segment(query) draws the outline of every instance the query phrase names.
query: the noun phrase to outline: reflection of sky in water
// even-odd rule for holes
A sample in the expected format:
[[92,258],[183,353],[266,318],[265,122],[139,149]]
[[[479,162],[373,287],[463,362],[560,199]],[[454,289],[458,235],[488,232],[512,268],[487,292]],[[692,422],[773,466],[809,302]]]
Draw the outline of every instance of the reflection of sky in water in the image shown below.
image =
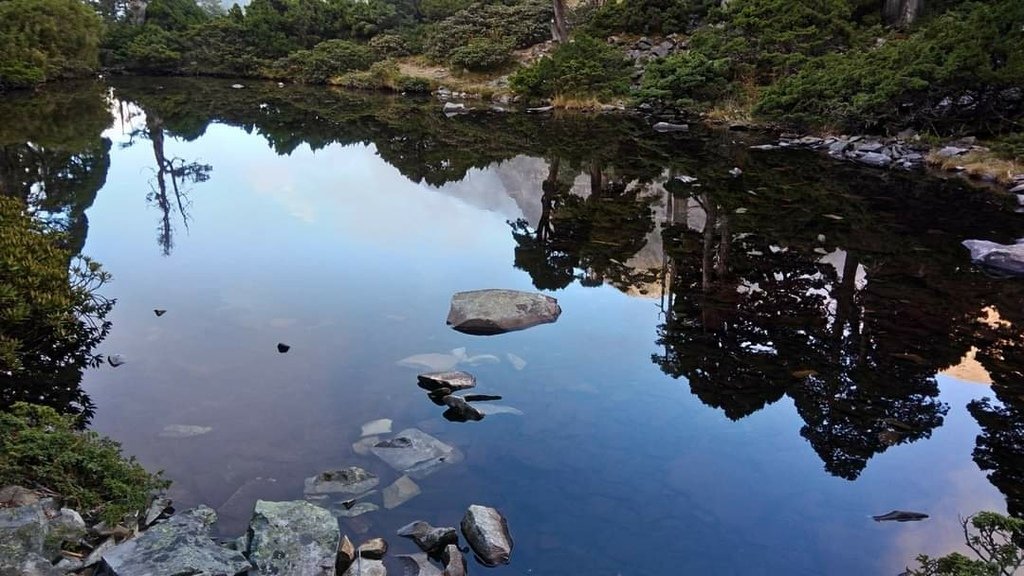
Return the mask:
[[[381,474],[384,485],[395,477],[376,461],[355,456],[350,448],[363,422],[382,417],[395,419],[395,428],[418,426],[465,451],[466,462],[419,482],[424,494],[396,510],[369,515],[371,535],[386,535],[412,518],[453,525],[470,502],[495,504],[509,516],[517,546],[512,565],[495,573],[530,574],[853,574],[897,572],[918,553],[943,553],[961,544],[957,516],[981,509],[1003,509],[1002,498],[970,459],[977,427],[963,406],[986,389],[941,376],[942,399],[952,406],[944,424],[927,440],[894,447],[874,457],[856,483],[830,477],[799,431],[802,424],[789,397],[737,423],[702,405],[683,382],[668,379],[651,360],[659,317],[655,301],[630,298],[612,287],[571,287],[556,294],[565,312],[557,324],[491,338],[464,336],[443,326],[449,298],[453,291],[489,287],[532,289],[528,275],[512,267],[514,243],[507,222],[523,210],[501,189],[505,180],[493,170],[473,170],[467,180],[440,190],[410,182],[364,147],[330,147],[312,154],[306,146],[279,158],[257,136],[215,125],[196,143],[167,140],[168,154],[213,164],[212,180],[193,187],[191,229],[178,225],[174,252],[163,258],[155,241],[159,212],[145,202],[153,156],[147,140],[112,153],[111,174],[91,211],[87,251],[115,275],[107,294],[119,299],[104,352],[126,354],[128,365],[87,373],[86,386],[99,407],[94,427],[115,437],[150,467],[166,469],[180,503],[218,506],[226,529],[238,532],[255,498],[299,498],[303,478],[330,467],[359,464]],[[479,393],[499,393],[525,416],[498,415],[476,424],[448,424],[415,386],[415,370],[395,365],[402,357],[459,348],[504,359],[470,368],[480,379]],[[896,508],[927,511],[933,518],[924,523],[876,524],[868,517]],[[165,425],[212,426],[212,432],[193,438],[160,438]],[[528,361],[521,371],[504,360],[508,352]],[[279,340],[293,346],[286,356],[273,349]],[[407,542],[393,541],[395,551],[411,551]],[[152,308],[169,309],[156,319]]]

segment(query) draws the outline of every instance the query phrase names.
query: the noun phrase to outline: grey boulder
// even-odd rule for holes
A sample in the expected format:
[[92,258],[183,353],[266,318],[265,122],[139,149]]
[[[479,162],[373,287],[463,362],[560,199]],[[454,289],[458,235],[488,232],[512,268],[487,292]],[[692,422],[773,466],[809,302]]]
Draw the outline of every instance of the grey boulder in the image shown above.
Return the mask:
[[867,152],[855,158],[857,162],[870,166],[879,167],[888,167],[892,162],[892,158],[884,154],[876,152]]
[[240,552],[229,550],[218,545],[209,537],[210,530],[217,517],[213,510],[202,505],[194,509],[171,517],[168,521],[153,526],[136,538],[113,547],[103,554],[102,559],[108,574],[116,576],[172,576],[187,574],[200,576],[231,575],[248,573],[252,566]]
[[329,511],[304,501],[273,502],[258,500],[249,527],[249,558],[255,565],[259,574],[286,574],[298,576],[325,576],[334,574],[337,554],[339,549],[340,533],[337,521]]
[[443,549],[442,558],[445,564],[443,576],[466,576],[468,571],[465,558],[461,551],[456,544],[450,544]]
[[358,557],[348,566],[343,575],[344,576],[386,576],[387,572],[386,568],[381,560],[376,560]]
[[456,330],[467,334],[490,335],[525,329],[542,324],[556,322],[561,312],[556,299],[542,294],[500,289],[488,289],[456,293],[452,298],[447,323]]
[[1024,241],[1019,241],[1015,244],[1009,245],[1004,245],[993,242],[981,240],[966,240],[962,244],[970,250],[972,261],[990,270],[1001,274],[1013,276],[1024,276]]
[[397,529],[397,535],[412,539],[420,549],[428,554],[437,555],[447,546],[451,544],[457,544],[458,538],[456,530],[450,527],[435,527],[424,521],[416,521]]
[[448,395],[441,400],[448,408],[443,415],[447,420],[456,422],[479,421],[484,418],[484,414],[479,410],[467,402],[462,396],[454,395]]
[[660,132],[673,132],[688,131],[688,125],[684,124],[678,124],[666,122],[658,122],[653,125],[653,130]]
[[508,528],[506,519],[494,508],[472,504],[467,510],[460,525],[463,534],[472,549],[481,563],[490,566],[509,563],[513,544]]

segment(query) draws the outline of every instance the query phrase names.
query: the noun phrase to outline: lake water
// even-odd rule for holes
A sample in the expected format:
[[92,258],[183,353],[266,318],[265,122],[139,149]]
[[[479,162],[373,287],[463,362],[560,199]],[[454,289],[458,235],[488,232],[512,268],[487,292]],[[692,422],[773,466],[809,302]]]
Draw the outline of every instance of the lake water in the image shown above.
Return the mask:
[[[496,506],[507,516],[515,542],[511,564],[492,573],[541,575],[810,574],[897,574],[921,552],[936,555],[963,548],[958,516],[985,509],[1022,513],[1024,500],[1024,283],[990,277],[971,266],[962,239],[1013,240],[1024,228],[1009,199],[946,179],[854,168],[808,153],[751,151],[754,135],[696,130],[689,134],[657,135],[642,120],[625,115],[545,117],[486,113],[444,118],[437,103],[262,84],[239,89],[213,80],[138,79],[58,88],[0,102],[3,187],[28,199],[41,216],[67,224],[75,244],[114,275],[102,292],[115,300],[112,332],[97,352],[124,355],[125,365],[86,370],[80,388],[93,407],[92,428],[117,440],[149,468],[165,470],[178,509],[204,503],[218,509],[222,536],[241,534],[256,499],[301,499],[304,477],[353,464],[379,474],[384,487],[399,476],[374,456],[354,453],[364,422],[393,419],[393,431],[416,427],[461,450],[465,459],[417,481],[422,493],[402,506],[340,521],[352,540],[385,535],[396,554],[415,550],[393,530],[414,519],[455,526],[470,503]],[[444,325],[452,293],[483,288],[538,290],[557,298],[564,313],[555,323],[492,337],[461,334]],[[416,385],[417,368],[403,359],[422,354],[477,375],[479,393],[501,395],[500,405],[518,409],[469,423],[448,422]],[[923,522],[875,523],[870,517],[896,509],[926,512]]]

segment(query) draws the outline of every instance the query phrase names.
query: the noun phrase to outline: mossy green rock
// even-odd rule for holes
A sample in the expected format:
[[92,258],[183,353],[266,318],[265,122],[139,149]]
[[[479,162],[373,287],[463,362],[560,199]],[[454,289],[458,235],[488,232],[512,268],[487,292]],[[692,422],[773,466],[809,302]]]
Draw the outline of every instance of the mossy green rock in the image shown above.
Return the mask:
[[258,499],[249,528],[249,557],[256,566],[259,574],[274,574],[302,576],[334,575],[340,532],[337,521],[329,511],[304,501],[271,502]]

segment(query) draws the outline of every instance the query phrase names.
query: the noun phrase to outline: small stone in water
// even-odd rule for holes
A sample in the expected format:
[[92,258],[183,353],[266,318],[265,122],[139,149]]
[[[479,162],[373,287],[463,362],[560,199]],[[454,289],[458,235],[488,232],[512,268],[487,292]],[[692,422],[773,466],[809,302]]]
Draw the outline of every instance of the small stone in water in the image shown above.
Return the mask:
[[192,425],[175,424],[164,427],[159,436],[167,438],[184,438],[202,435],[211,432],[213,427]]
[[358,551],[360,557],[375,560],[382,560],[387,551],[388,547],[387,542],[382,538],[377,537],[367,541],[360,545]]
[[420,488],[412,479],[404,475],[382,490],[384,508],[389,510],[395,508],[420,494],[421,492]]
[[164,315],[167,311],[168,310],[162,309],[154,309],[154,314],[158,317],[160,317]]
[[113,367],[118,367],[126,363],[126,360],[124,356],[120,354],[115,354],[107,357],[108,364]]
[[277,345],[277,349],[279,353],[286,353],[290,350],[291,346],[288,345],[283,343],[278,343]]

